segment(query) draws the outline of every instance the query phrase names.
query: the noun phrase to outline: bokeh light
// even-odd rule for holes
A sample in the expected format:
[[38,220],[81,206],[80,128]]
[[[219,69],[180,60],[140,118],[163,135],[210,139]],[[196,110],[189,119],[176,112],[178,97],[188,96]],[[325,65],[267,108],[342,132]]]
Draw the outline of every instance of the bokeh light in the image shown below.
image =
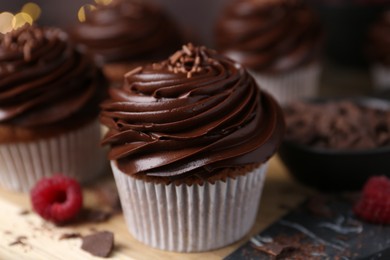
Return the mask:
[[86,18],[86,11],[92,11],[96,9],[97,8],[93,5],[88,4],[83,6],[79,9],[78,14],[78,18],[80,22],[85,22]]
[[104,5],[108,5],[114,0],[95,0],[96,5],[97,4]]
[[12,30],[12,24],[14,17],[15,16],[11,13],[7,12],[4,12],[0,13],[0,33],[4,34]]
[[29,14],[31,18],[35,21],[40,17],[41,13],[41,9],[37,4],[30,2],[28,3],[26,3],[22,8],[21,12]]
[[31,2],[24,4],[20,12],[16,14],[15,15],[9,12],[4,12],[0,13],[0,33],[4,34],[9,32],[14,29],[16,29],[26,24],[28,24],[32,25],[34,21],[38,19],[41,14],[41,8],[36,4]]
[[33,18],[28,14],[23,12],[19,12],[21,13],[17,13],[14,17],[13,15],[12,24],[12,29],[16,29],[21,27],[27,23],[28,24],[32,25],[33,21]]

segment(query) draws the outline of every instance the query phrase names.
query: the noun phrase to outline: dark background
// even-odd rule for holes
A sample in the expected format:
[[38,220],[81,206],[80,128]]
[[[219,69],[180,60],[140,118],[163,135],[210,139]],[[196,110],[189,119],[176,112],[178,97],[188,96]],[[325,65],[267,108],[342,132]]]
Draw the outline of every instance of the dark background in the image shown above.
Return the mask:
[[[390,0],[308,0],[319,13],[326,31],[326,42],[325,46],[327,57],[339,64],[354,67],[364,67],[367,63],[365,59],[364,51],[366,34],[370,24],[372,23],[381,11],[390,6]],[[188,35],[190,40],[213,47],[213,27],[220,11],[229,0],[153,0],[164,6],[172,15],[184,32]],[[42,9],[41,18],[37,21],[41,25],[48,25],[66,28],[77,22],[77,13],[80,7],[88,3],[94,3],[94,0],[34,0]],[[0,0],[0,12],[5,11],[13,13],[19,12],[23,5],[31,1],[21,0]]]

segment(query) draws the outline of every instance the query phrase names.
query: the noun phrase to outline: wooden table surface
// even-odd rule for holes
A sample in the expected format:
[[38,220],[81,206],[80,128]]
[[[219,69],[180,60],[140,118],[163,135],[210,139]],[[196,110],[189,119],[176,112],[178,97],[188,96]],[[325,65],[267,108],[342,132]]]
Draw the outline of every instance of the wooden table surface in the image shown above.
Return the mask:
[[[248,239],[252,235],[257,233],[287,212],[291,208],[297,205],[313,192],[297,183],[290,177],[278,158],[272,158],[268,172],[264,190],[256,223],[249,234],[239,242],[212,252],[184,254],[160,251],[144,245],[133,238],[128,232],[122,214],[116,215],[106,222],[100,223],[88,223],[59,227],[46,223],[34,213],[20,214],[26,210],[31,210],[28,196],[21,194],[0,190],[0,246],[0,259],[95,259],[99,259],[80,249],[81,238],[60,240],[61,235],[65,233],[78,232],[85,236],[97,230],[107,230],[115,233],[115,248],[109,259],[220,259],[228,255]],[[93,187],[85,188],[85,207],[98,209],[100,204],[96,191]],[[25,236],[25,245],[9,245],[21,236]],[[109,178],[105,183],[112,184],[113,180]]]

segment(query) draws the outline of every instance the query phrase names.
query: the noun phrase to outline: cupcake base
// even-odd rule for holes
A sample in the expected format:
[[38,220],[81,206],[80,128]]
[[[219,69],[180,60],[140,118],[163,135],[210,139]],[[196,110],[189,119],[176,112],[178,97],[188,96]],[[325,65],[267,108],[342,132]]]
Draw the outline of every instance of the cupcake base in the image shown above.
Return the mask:
[[268,74],[260,73],[252,71],[251,73],[262,90],[264,90],[272,95],[280,104],[284,105],[290,102],[298,99],[305,98],[314,97],[318,95],[319,89],[319,84],[321,68],[319,64],[312,64],[305,67],[293,70],[293,71],[272,75],[274,74]]
[[99,175],[102,174],[105,166],[105,151],[99,146],[100,140],[100,125],[97,119],[81,128],[70,131],[57,136],[31,141],[4,144],[0,144],[0,186],[10,190],[17,191],[28,192],[38,180],[44,177],[49,177],[55,174],[60,174],[72,177],[83,183],[93,180]]
[[238,176],[234,179],[228,177],[226,181],[217,181],[213,184],[206,182],[202,185],[193,185],[157,184],[136,179],[125,174],[118,169],[114,160],[111,163],[127,225],[130,232],[136,239],[152,247],[164,250],[180,252],[193,252],[206,251],[222,247],[237,241],[249,232],[255,221],[265,176],[267,164],[263,164],[257,169],[242,176]]
[[378,64],[372,66],[371,71],[373,82],[374,86],[376,90],[385,90],[390,89],[390,67],[388,67]]

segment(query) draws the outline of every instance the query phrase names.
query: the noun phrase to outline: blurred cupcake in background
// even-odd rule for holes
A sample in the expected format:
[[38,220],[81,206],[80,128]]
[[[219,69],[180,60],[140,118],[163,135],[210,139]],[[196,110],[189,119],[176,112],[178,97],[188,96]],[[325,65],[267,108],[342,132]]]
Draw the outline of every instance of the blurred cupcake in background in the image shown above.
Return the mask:
[[372,26],[369,32],[368,39],[368,55],[370,59],[372,64],[371,68],[372,76],[374,87],[378,90],[390,89],[390,9],[382,14]]
[[99,145],[100,135],[100,126],[98,120],[98,108],[106,89],[105,81],[101,72],[95,65],[92,58],[70,42],[66,33],[59,29],[51,28],[43,28],[25,25],[25,26],[5,34],[0,34],[0,185],[8,189],[27,192],[39,179],[58,173],[73,177],[84,183],[93,180],[102,173],[105,165],[104,159],[105,155]]
[[181,37],[176,27],[170,18],[165,14],[161,8],[147,1],[135,0],[111,0],[106,1],[99,1],[96,6],[89,6],[90,8],[81,9],[83,15],[79,16],[80,22],[69,29],[72,38],[88,47],[97,57],[100,61],[104,62],[104,72],[108,79],[115,84],[123,81],[124,74],[130,70],[145,63],[154,62],[163,59],[175,50],[181,45]]
[[245,66],[250,70],[260,86],[275,96],[278,101],[283,104],[297,98],[314,96],[318,93],[320,70],[321,72],[320,58],[323,36],[322,30],[318,16],[301,0],[276,0],[272,1],[248,0],[234,0],[224,11],[217,23],[215,31],[217,49]]

